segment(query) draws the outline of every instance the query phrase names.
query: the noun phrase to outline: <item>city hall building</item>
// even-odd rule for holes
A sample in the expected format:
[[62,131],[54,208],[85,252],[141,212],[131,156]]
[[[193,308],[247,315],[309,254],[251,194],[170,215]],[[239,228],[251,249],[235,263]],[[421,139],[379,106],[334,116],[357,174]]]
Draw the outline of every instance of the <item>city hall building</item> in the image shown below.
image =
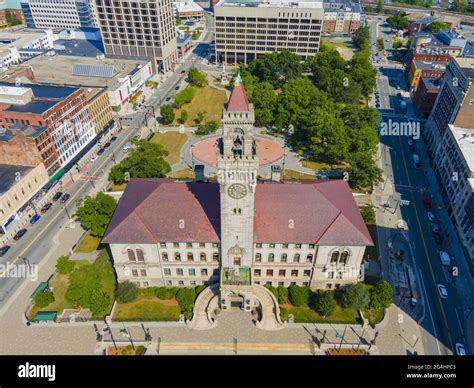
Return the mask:
[[255,285],[289,286],[293,285],[308,286],[314,289],[335,289],[345,284],[357,282],[362,279],[361,267],[365,248],[373,243],[347,183],[342,180],[306,180],[296,183],[257,181],[259,153],[254,136],[254,109],[248,100],[238,75],[229,101],[222,114],[223,132],[220,139],[217,167],[217,181],[201,182],[177,182],[167,179],[132,179],[128,184],[102,241],[109,244],[119,282],[130,280],[141,286],[192,287],[203,284],[219,284],[220,290],[231,289],[233,294],[246,293]]

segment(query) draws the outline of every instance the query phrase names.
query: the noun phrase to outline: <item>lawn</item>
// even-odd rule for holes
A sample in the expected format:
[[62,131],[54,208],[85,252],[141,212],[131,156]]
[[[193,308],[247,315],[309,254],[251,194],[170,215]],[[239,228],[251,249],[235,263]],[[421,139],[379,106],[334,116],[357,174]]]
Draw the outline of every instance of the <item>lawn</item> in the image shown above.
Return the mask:
[[282,172],[282,178],[283,180],[300,179],[316,179],[316,176],[311,174],[302,173],[294,170],[288,169],[284,169]]
[[351,309],[347,308],[343,309],[341,306],[337,305],[333,313],[327,317],[323,317],[313,310],[308,307],[292,307],[288,309],[288,314],[294,314],[294,323],[335,323],[354,324],[358,323],[359,319],[359,315],[356,309]]
[[179,321],[180,310],[179,306],[175,299],[167,300],[165,301],[153,296],[140,296],[134,301],[129,303],[117,304],[113,318],[114,321]]
[[303,159],[301,162],[302,166],[308,168],[316,170],[326,170],[339,169],[343,169],[347,167],[347,165],[341,164],[329,164],[321,162],[317,162],[305,160]]
[[188,169],[179,170],[175,172],[173,172],[169,174],[168,175],[169,178],[178,179],[194,179],[195,177],[194,171],[188,168]]
[[365,251],[364,256],[365,259],[374,260],[378,260],[377,243],[377,236],[376,229],[377,229],[376,225],[367,225],[367,227],[374,243],[374,246],[368,246]]
[[176,118],[172,125],[178,126],[177,119],[180,115],[182,110],[186,110],[188,114],[188,118],[184,124],[186,127],[197,126],[193,119],[197,118],[199,112],[205,112],[205,118],[203,122],[216,121],[221,125],[221,118],[223,106],[227,101],[227,95],[225,91],[217,90],[208,86],[201,88],[196,88],[196,93],[191,103],[184,105],[182,108],[175,110],[175,116]]
[[142,345],[136,346],[135,348],[130,344],[131,345],[114,347],[112,346],[107,348],[107,355],[117,356],[118,355],[140,355],[144,354],[145,350],[144,346]]
[[385,313],[385,311],[382,307],[382,309],[363,309],[362,311],[365,318],[369,320],[369,324],[373,325],[378,323],[381,322],[384,317]]
[[79,253],[88,253],[93,252],[97,250],[101,240],[101,239],[102,238],[93,236],[92,236],[89,231],[76,248],[75,248],[74,252]]
[[124,191],[127,185],[127,183],[122,184],[118,184],[112,183],[110,190],[111,191],[116,192],[120,191]]
[[165,158],[171,166],[179,162],[181,150],[183,146],[187,141],[187,137],[185,134],[177,132],[168,132],[164,133],[156,133],[151,140],[151,141],[161,145],[168,151],[169,155]]

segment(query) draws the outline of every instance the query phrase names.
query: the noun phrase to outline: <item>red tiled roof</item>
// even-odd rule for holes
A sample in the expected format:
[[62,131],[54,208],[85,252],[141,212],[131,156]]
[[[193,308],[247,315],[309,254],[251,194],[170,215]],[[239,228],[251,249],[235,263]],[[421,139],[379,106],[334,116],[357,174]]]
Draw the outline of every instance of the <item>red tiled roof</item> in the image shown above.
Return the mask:
[[[311,180],[300,184],[258,183],[255,195],[255,211],[254,236],[255,242],[315,243],[321,245],[372,245],[372,240],[346,182],[342,181],[317,181]],[[131,179],[126,189],[103,239],[104,243],[151,243],[180,241],[199,242],[218,242],[220,238],[220,202],[219,185],[215,183],[176,183],[172,180],[160,179]]]
[[242,83],[240,82],[235,83],[229,100],[227,106],[226,110],[230,112],[245,112],[249,111],[249,102]]

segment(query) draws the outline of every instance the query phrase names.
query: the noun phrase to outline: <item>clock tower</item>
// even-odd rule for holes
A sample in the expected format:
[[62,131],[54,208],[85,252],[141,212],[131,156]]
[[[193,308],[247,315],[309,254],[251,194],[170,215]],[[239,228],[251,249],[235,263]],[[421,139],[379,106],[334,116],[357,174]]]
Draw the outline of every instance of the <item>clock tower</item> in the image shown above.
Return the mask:
[[222,271],[226,271],[241,280],[248,274],[249,283],[253,258],[254,212],[254,195],[257,181],[258,165],[255,140],[253,135],[254,115],[253,105],[249,103],[239,74],[238,74],[228,103],[224,109],[222,117],[223,127],[223,135],[220,142],[217,167],[218,171],[218,181],[220,185],[221,233],[221,259]]

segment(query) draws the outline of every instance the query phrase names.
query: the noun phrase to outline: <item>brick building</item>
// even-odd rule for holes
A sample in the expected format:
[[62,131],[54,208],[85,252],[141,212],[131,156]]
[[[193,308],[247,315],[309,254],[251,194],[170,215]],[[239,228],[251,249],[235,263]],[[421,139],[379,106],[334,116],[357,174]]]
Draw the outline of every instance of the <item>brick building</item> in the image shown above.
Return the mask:
[[440,88],[441,82],[441,78],[435,79],[422,77],[420,81],[417,90],[413,93],[414,106],[416,113],[421,116],[427,117],[431,111],[433,107],[437,97]]

